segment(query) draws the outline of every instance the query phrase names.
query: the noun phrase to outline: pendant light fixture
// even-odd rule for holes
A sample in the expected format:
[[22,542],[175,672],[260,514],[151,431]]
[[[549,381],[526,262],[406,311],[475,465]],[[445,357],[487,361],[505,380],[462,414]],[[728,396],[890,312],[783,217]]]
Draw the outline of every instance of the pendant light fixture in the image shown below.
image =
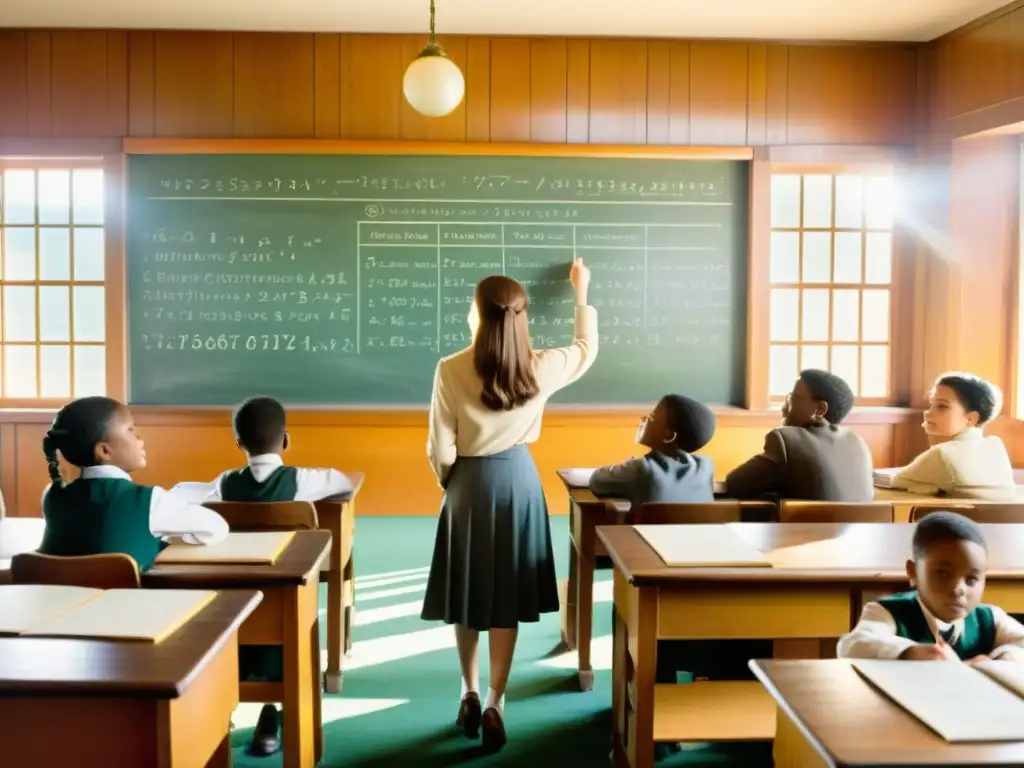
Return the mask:
[[449,114],[456,109],[463,100],[465,89],[464,77],[458,66],[448,58],[442,47],[435,42],[435,1],[430,0],[430,18],[429,41],[408,68],[403,78],[403,92],[406,100],[414,110],[428,117],[442,117]]

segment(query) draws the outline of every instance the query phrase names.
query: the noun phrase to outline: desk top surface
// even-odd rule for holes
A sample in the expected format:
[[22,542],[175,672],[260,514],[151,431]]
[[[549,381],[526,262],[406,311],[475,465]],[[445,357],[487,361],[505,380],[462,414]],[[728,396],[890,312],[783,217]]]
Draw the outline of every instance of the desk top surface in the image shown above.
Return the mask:
[[89,639],[13,637],[0,638],[0,696],[19,695],[51,695],[97,697],[174,698],[181,696],[259,603],[263,596],[257,591],[231,591],[220,593],[190,621],[159,643]]
[[790,716],[820,754],[828,757],[830,765],[857,768],[872,766],[944,766],[1021,765],[1024,761],[1024,742],[986,743],[948,743],[863,679],[847,660],[762,660],[751,663],[752,670],[781,708]]
[[318,581],[321,564],[329,551],[331,543],[330,531],[318,530],[314,531],[297,531],[288,545],[272,565],[255,565],[199,563],[184,565],[158,565],[142,574],[142,586],[148,588],[190,588],[223,589],[287,587],[305,585],[310,580]]
[[[915,525],[907,523],[734,523],[728,525],[746,542],[776,560],[784,558],[793,565],[768,568],[707,568],[669,567],[643,537],[630,526],[600,526],[597,531],[616,567],[633,583],[696,581],[740,581],[752,579],[772,581],[854,581],[892,579],[905,580],[905,564],[911,552],[911,542]],[[1024,524],[982,524],[989,547],[989,578],[1024,579],[1024,568],[1020,555],[1024,548]],[[683,530],[688,526],[670,526]]]

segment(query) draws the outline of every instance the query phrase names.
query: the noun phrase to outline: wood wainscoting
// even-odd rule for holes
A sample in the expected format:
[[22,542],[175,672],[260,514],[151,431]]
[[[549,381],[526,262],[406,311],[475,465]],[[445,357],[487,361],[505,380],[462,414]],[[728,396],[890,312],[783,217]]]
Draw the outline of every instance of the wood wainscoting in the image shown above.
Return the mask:
[[[425,457],[427,417],[426,411],[384,412],[294,410],[288,418],[292,447],[286,458],[290,464],[365,471],[366,480],[357,502],[360,515],[436,515],[441,497]],[[146,444],[149,466],[135,476],[139,482],[168,487],[180,481],[210,481],[221,471],[242,465],[244,457],[235,446],[228,409],[177,409],[133,407],[138,430]],[[552,411],[546,415],[542,437],[532,448],[553,514],[567,514],[565,492],[554,471],[565,466],[595,466],[619,461],[638,452],[634,439],[636,426],[644,410]],[[40,444],[54,413],[48,411],[0,410],[0,486],[10,515],[40,516],[40,499],[49,479]],[[925,447],[919,411],[897,408],[857,409],[845,422],[865,438],[872,451],[875,467],[903,464]],[[718,433],[705,452],[714,460],[719,478],[763,447],[764,434],[779,423],[778,411],[754,412],[724,407],[718,411]]]

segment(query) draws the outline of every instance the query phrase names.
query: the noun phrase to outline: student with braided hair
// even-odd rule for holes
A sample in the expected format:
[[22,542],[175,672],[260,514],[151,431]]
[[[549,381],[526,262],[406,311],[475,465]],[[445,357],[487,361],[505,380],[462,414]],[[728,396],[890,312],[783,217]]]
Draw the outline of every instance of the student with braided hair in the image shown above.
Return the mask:
[[[181,496],[161,488],[140,485],[131,480],[131,473],[147,466],[143,441],[137,436],[132,416],[125,405],[106,397],[87,397],[72,401],[60,409],[42,442],[52,483],[43,495],[43,515],[46,525],[39,553],[57,556],[80,556],[111,553],[124,553],[134,558],[141,570],[148,569],[165,543],[214,544],[223,540],[229,531],[226,521],[214,511],[189,502]],[[81,469],[81,477],[66,484],[61,479],[58,453],[69,464]]]

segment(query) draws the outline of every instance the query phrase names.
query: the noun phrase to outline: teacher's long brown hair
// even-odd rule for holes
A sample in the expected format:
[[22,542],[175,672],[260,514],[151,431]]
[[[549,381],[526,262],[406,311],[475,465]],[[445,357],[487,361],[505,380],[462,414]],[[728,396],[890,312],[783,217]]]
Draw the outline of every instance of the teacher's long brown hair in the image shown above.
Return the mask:
[[487,277],[479,282],[475,291],[475,305],[480,320],[474,339],[474,366],[483,383],[481,401],[488,408],[495,411],[507,411],[523,405],[538,394],[539,387],[532,369],[532,349],[530,341],[527,316],[528,298],[522,286],[511,278],[499,275]]

